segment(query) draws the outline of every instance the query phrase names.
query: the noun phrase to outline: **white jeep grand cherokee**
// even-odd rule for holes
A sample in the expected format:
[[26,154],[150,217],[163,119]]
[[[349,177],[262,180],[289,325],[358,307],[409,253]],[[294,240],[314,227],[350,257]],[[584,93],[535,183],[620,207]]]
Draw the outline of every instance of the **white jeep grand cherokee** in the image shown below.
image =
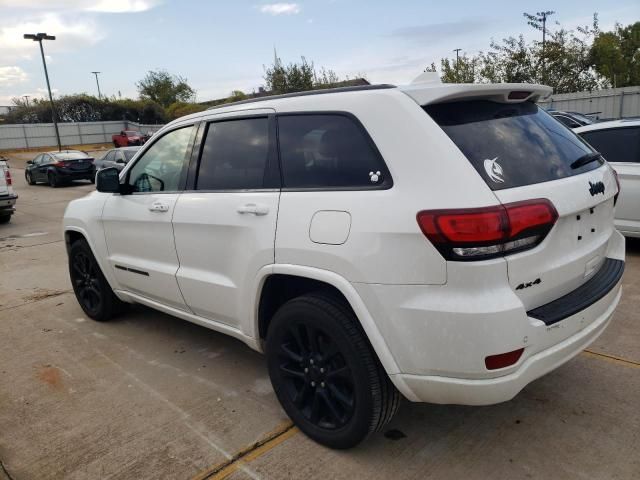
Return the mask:
[[386,424],[397,410],[401,394],[411,401],[451,404],[484,405],[510,400],[528,383],[564,363],[596,339],[608,324],[620,298],[625,239],[612,227],[618,188],[613,170],[586,143],[536,105],[535,100],[550,93],[549,87],[522,84],[452,85],[418,83],[407,87],[384,85],[329,90],[244,101],[180,118],[160,130],[124,170],[106,169],[97,174],[97,192],[70,203],[63,218],[71,279],[79,303],[89,317],[106,321],[126,303],[139,303],[238,338],[256,350],[265,352],[274,390],[288,416],[312,439],[335,448],[349,448]]

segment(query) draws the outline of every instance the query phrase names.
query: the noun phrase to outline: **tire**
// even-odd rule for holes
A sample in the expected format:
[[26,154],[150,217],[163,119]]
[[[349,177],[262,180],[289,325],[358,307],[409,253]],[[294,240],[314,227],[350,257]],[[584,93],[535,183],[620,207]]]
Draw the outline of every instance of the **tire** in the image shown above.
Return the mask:
[[10,222],[11,216],[12,215],[2,215],[4,216],[0,216],[0,224],[5,224]]
[[28,185],[35,185],[36,183],[34,180],[32,175],[31,172],[27,171],[25,171],[25,179]]
[[59,179],[57,178],[56,174],[50,172],[47,174],[48,184],[53,188],[58,188],[60,185]]
[[298,427],[313,440],[330,448],[343,449],[354,447],[374,432],[379,431],[393,416],[399,407],[400,395],[381,366],[356,317],[345,302],[330,295],[319,292],[295,298],[284,304],[274,315],[267,334],[266,349],[269,373],[274,390],[284,410]]
[[124,303],[117,298],[101,271],[99,266],[86,240],[80,239],[72,244],[69,253],[69,273],[74,292],[79,303],[86,315],[97,321],[106,321],[122,311]]
[[117,142],[113,141],[114,148],[119,148],[119,146]]

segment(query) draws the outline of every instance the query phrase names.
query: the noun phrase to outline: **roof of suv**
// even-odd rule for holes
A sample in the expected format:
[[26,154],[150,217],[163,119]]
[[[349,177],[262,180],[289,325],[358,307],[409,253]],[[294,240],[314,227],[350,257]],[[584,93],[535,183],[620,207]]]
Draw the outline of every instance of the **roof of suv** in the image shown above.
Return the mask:
[[574,129],[574,133],[582,133],[590,131],[606,129],[619,128],[640,126],[640,118],[633,118],[631,119],[624,119],[601,122],[596,123],[588,125]]
[[[170,125],[187,120],[195,119],[214,114],[221,114],[250,108],[255,104],[259,104],[254,108],[272,108],[282,101],[287,102],[291,99],[310,96],[339,95],[369,93],[373,95],[391,91],[403,92],[421,106],[435,103],[474,99],[483,99],[506,103],[516,103],[528,100],[535,101],[546,97],[552,93],[552,88],[547,86],[534,84],[516,83],[486,84],[445,84],[438,82],[420,82],[404,86],[396,86],[388,84],[369,85],[316,90],[261,97],[211,107],[207,110],[182,117],[173,121]],[[510,95],[516,93],[515,98]]]

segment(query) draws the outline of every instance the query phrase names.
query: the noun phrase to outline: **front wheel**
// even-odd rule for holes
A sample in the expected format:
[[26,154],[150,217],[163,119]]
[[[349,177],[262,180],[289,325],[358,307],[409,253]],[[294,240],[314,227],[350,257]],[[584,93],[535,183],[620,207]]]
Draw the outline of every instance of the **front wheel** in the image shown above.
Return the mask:
[[104,276],[87,242],[82,239],[72,243],[69,253],[69,267],[70,277],[74,292],[81,307],[88,316],[97,321],[107,321],[121,310],[124,304],[116,297]]
[[310,438],[328,447],[342,449],[354,447],[372,433],[381,429],[394,415],[399,405],[400,395],[391,382],[372,349],[353,312],[342,300],[323,293],[314,293],[295,298],[282,306],[273,317],[267,336],[266,349],[269,373],[274,390],[285,411],[298,427]]

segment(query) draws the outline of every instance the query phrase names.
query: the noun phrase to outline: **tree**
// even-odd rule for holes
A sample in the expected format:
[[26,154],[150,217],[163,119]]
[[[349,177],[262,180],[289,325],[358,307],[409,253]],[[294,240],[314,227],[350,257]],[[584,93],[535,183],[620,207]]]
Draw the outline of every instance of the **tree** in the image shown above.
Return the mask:
[[[446,83],[474,83],[477,76],[477,68],[480,63],[478,57],[469,57],[465,54],[461,55],[455,60],[450,60],[447,58],[441,59],[441,80]],[[432,71],[435,71],[435,64],[434,66]]]
[[341,82],[337,74],[332,70],[323,67],[317,72],[312,61],[308,62],[305,57],[301,57],[301,61],[296,63],[283,64],[280,58],[276,56],[273,64],[265,68],[265,73],[264,77],[267,90],[275,94],[279,94],[325,88],[330,88],[335,86]]
[[599,74],[603,76],[615,87],[622,87],[640,84],[640,21],[625,27],[616,23],[615,30],[608,32],[597,32],[590,50],[590,60]]
[[163,69],[156,71],[149,71],[145,77],[140,82],[136,83],[139,93],[141,99],[154,101],[166,108],[172,104],[178,102],[190,102],[195,96],[195,92],[188,84],[186,79],[169,73]]

